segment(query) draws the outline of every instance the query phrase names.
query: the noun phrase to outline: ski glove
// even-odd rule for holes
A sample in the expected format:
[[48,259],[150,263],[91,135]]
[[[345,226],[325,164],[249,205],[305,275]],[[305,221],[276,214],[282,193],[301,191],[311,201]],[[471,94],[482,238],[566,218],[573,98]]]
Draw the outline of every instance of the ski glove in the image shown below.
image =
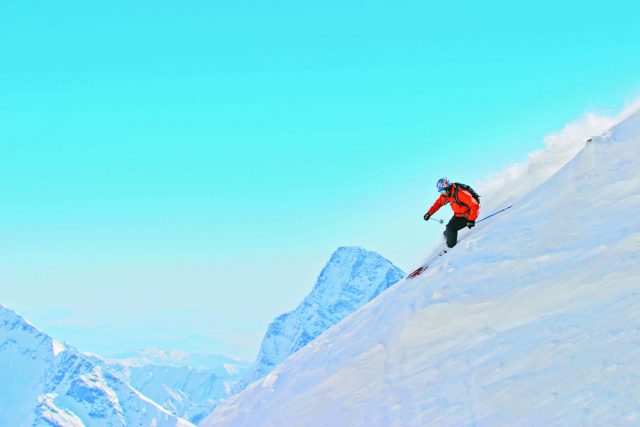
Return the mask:
[[430,219],[431,215],[428,213],[427,212],[424,216],[424,220],[427,221]]
[[467,220],[467,227],[470,228],[471,228],[475,226],[475,221],[473,220]]

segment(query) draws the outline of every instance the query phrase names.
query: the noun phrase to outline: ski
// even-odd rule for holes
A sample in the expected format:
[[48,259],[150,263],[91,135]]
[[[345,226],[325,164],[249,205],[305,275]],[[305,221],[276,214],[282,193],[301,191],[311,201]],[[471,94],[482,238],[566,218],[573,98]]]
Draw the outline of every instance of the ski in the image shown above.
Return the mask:
[[[407,276],[406,280],[412,279],[418,276],[428,268],[431,263],[430,263],[423,265],[411,273]],[[438,257],[442,256],[447,253],[447,250],[443,249],[438,253]]]
[[406,279],[412,279],[416,277],[422,273],[422,272],[428,268],[428,265],[423,265],[408,275]]

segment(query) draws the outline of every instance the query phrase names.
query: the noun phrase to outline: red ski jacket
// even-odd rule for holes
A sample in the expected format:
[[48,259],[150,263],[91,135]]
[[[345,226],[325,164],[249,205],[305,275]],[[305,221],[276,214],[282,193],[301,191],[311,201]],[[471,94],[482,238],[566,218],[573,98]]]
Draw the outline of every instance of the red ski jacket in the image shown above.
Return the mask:
[[449,191],[446,195],[440,195],[439,197],[429,210],[427,214],[432,215],[437,212],[440,208],[448,203],[450,204],[455,216],[462,217],[475,221],[477,219],[480,207],[478,203],[469,192],[460,188],[457,195],[460,205],[454,196],[456,187],[453,183]]

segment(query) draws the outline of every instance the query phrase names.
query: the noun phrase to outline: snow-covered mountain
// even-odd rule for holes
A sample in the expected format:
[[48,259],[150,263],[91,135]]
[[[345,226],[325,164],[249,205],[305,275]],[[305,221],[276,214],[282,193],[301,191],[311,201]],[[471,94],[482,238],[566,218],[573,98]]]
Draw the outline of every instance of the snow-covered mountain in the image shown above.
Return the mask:
[[61,344],[37,329],[12,311],[0,306],[0,388],[0,425],[15,427],[27,426],[68,427],[108,427],[123,426],[186,427],[194,425],[175,416],[146,397],[72,347]]
[[329,328],[339,322],[404,277],[404,273],[381,255],[358,247],[341,247],[334,252],[320,274],[314,287],[310,293],[295,310],[278,316],[269,326],[255,363],[247,375],[235,389],[242,390],[249,384],[263,377],[285,359],[305,346]]
[[427,271],[414,280],[402,281],[279,365],[264,379],[221,404],[200,426],[376,426],[613,425],[640,425],[640,223],[640,109],[587,145],[553,176],[519,200],[511,210],[478,225],[447,256],[434,257]]
[[92,359],[140,392],[173,413],[196,424],[209,414],[217,404],[231,393],[232,386],[242,378],[251,366],[251,362],[219,355],[195,354],[181,351],[150,348],[140,351],[126,353],[111,359],[105,359],[94,355]]
[[200,370],[211,370],[216,372],[220,376],[230,376],[237,375],[242,371],[247,369],[249,362],[242,359],[216,354],[210,354],[192,353],[180,350],[171,350],[155,348],[148,348],[141,350],[131,351],[113,356],[110,359],[132,366],[156,365],[180,367],[187,367]]

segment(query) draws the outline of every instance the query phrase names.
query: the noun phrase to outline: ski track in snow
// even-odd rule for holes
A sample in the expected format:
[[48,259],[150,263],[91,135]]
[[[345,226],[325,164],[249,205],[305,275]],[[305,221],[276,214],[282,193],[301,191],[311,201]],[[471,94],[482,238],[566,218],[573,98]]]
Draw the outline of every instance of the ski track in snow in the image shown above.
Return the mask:
[[279,365],[265,381],[254,383],[244,392],[219,406],[201,426],[364,426],[625,425],[640,425],[640,218],[640,110],[587,145],[559,171],[501,215],[476,226],[454,250],[436,261],[418,278],[399,283]]

